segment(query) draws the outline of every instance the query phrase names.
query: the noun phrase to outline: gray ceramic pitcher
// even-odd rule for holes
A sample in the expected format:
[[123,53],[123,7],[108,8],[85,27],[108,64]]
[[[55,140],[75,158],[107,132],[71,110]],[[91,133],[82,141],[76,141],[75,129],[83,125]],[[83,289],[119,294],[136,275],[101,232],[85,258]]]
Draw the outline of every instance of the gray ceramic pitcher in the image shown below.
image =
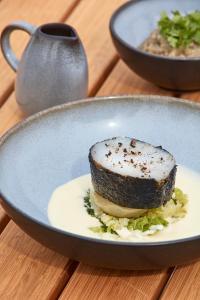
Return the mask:
[[[88,78],[88,69],[86,55],[82,44],[75,30],[69,25],[58,23],[45,24],[37,28],[29,24],[20,21],[9,25],[3,30],[1,37],[1,46],[3,54],[10,66],[17,72],[16,85],[16,99],[22,110],[29,115],[55,105],[83,98],[87,96]],[[30,34],[31,38],[24,52],[20,61],[18,61],[10,46],[10,34],[15,30],[23,30]]]

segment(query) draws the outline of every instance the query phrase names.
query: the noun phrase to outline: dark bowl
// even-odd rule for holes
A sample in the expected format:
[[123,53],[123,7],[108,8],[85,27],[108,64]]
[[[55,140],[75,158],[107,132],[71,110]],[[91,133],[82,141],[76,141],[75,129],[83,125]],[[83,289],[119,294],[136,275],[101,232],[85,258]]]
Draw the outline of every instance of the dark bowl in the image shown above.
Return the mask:
[[166,11],[169,13],[174,10],[178,10],[182,12],[187,12],[195,10],[200,10],[200,0],[195,0],[134,0],[122,5],[113,15],[110,22],[110,31],[115,46],[120,56],[129,67],[140,76],[149,81],[161,87],[168,89],[184,91],[195,90],[200,89],[200,58],[172,58],[150,54],[141,50],[137,49],[156,27],[156,25],[162,11]]
[[171,241],[144,243],[108,241],[87,237],[56,229],[49,223],[47,209],[51,194],[56,187],[81,175],[89,173],[88,151],[91,145],[98,141],[115,136],[132,136],[155,145],[161,145],[175,155],[178,164],[182,164],[196,171],[200,172],[200,114],[200,105],[167,97],[149,96],[124,96],[120,97],[108,97],[79,101],[75,103],[58,106],[37,114],[29,118],[8,131],[0,140],[0,195],[2,199],[2,205],[10,217],[26,232],[35,239],[54,250],[73,259],[97,266],[124,269],[153,269],[166,267],[189,262],[200,258],[200,235],[193,236]]

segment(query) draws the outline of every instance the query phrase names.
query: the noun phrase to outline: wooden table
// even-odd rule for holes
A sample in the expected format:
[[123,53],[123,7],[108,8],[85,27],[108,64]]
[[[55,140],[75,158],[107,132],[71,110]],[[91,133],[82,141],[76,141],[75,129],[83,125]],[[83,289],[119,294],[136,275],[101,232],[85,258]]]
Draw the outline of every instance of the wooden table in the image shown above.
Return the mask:
[[[44,247],[32,239],[19,229],[0,207],[0,299],[68,299],[72,300],[91,299],[160,299],[164,300],[175,299],[200,299],[200,262],[189,265],[157,271],[119,271],[99,269],[72,261]],[[89,95],[132,94],[153,94],[170,95],[200,101],[200,92],[182,94],[165,91],[143,80],[129,70],[119,58],[112,44],[108,29],[109,18],[114,10],[125,1],[121,0],[49,0],[45,1],[37,0],[1,0],[0,5],[0,31],[10,22],[21,19],[36,25],[48,22],[67,22],[76,28],[84,44],[88,57],[90,72]],[[2,134],[9,128],[24,118],[15,101],[14,88],[15,74],[0,55],[0,134]],[[19,57],[29,37],[24,33],[18,32],[13,34],[12,43]]]

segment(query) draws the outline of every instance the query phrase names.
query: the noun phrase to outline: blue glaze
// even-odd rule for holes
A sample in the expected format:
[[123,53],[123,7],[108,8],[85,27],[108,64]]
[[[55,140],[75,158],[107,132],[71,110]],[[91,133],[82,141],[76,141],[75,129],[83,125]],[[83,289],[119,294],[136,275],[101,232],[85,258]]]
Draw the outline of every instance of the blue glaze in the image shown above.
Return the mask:
[[170,14],[174,10],[178,10],[184,13],[195,10],[200,10],[200,1],[198,0],[162,0],[144,0],[142,1],[133,1],[132,4],[128,5],[122,10],[120,12],[115,19],[113,25],[116,32],[125,42],[132,46],[137,47],[141,45],[141,44],[157,26],[157,22],[160,18],[160,14],[163,10]]
[[110,22],[110,30],[112,39],[117,51],[122,59],[127,65],[131,69],[141,77],[163,88],[181,91],[188,91],[200,89],[200,57],[172,57],[155,55],[144,51],[138,48],[157,26],[157,22],[159,19],[162,11],[166,11],[169,13],[174,10],[178,10],[183,13],[187,13],[196,10],[200,10],[200,0],[135,0],[133,1],[129,1],[120,7],[113,15]]
[[47,211],[48,202],[52,192],[58,186],[74,178],[89,172],[88,151],[91,145],[98,141],[116,136],[130,136],[157,145],[161,145],[175,156],[177,163],[182,164],[200,173],[200,105],[165,97],[151,96],[125,96],[112,98],[103,98],[97,101],[78,102],[73,104],[59,106],[35,115],[8,132],[0,141],[0,191],[11,204],[26,214],[43,223],[48,224]]

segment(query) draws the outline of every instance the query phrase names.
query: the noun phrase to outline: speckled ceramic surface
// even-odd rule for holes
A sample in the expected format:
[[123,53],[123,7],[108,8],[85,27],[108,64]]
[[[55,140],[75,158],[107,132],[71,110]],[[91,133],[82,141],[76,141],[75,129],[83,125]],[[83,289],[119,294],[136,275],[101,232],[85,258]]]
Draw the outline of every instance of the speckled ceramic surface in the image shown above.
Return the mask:
[[117,10],[113,15],[110,22],[110,29],[113,41],[120,56],[132,70],[145,79],[162,87],[175,90],[194,90],[200,88],[200,58],[172,58],[154,55],[140,50],[138,48],[156,27],[162,11],[165,11],[169,13],[174,10],[178,10],[184,13],[196,10],[200,10],[200,0],[195,0],[133,0],[126,3],[119,8]]
[[[16,100],[23,111],[27,116],[47,108],[60,104],[87,97],[88,79],[88,68],[86,55],[82,44],[77,32],[69,25],[62,23],[55,23],[45,24],[37,28],[25,22],[22,21],[9,24],[3,31],[1,35],[1,43],[2,51],[7,61],[14,70],[17,71],[16,84]],[[10,35],[15,30],[22,30],[28,32],[31,36],[20,61],[17,60],[10,46]]]
[[[168,259],[153,262],[156,254],[160,247],[167,250],[167,246],[157,243],[153,251],[149,249],[147,245],[140,246],[143,252],[142,257],[137,249],[134,255],[131,251],[135,246],[138,250],[139,245],[130,244],[118,246],[113,242],[92,241],[88,238],[83,238],[54,229],[49,225],[47,214],[47,206],[52,191],[58,186],[76,177],[89,172],[88,153],[89,147],[97,141],[114,136],[131,136],[156,145],[161,145],[176,157],[177,163],[182,164],[200,173],[200,105],[194,104],[188,101],[165,97],[151,96],[122,96],[82,101],[56,107],[35,115],[26,120],[9,131],[0,141],[0,193],[4,199],[2,203],[4,207],[14,220],[18,224],[33,237],[46,245],[70,257],[90,263],[105,266],[125,268],[151,268],[164,266],[191,260],[199,257],[200,249],[200,237],[181,243],[169,243],[167,252],[162,252]],[[189,246],[191,253],[183,253],[180,258],[176,255],[170,258],[170,251],[179,251]],[[111,264],[108,263],[108,257],[102,256],[101,249],[112,252],[116,260],[111,259]],[[129,265],[126,256],[132,256]],[[95,257],[92,251],[96,251]]]

